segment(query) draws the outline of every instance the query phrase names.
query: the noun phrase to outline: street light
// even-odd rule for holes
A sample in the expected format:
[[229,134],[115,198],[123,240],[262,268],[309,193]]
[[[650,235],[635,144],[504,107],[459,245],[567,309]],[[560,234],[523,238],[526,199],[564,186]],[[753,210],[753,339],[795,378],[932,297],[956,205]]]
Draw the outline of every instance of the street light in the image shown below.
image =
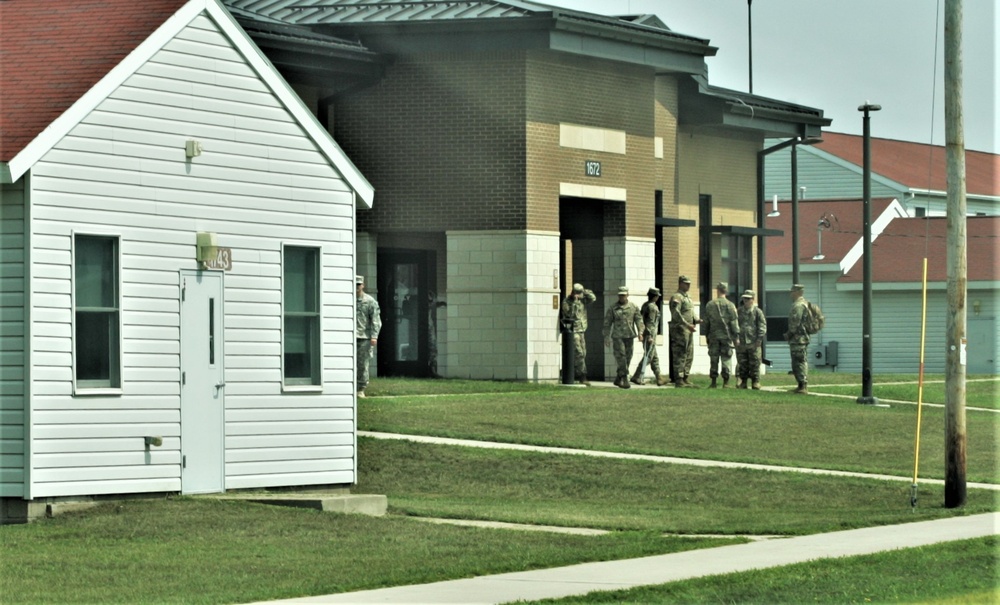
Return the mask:
[[872,405],[877,404],[877,400],[873,395],[872,372],[872,259],[871,206],[871,156],[870,113],[881,110],[881,106],[867,102],[857,108],[863,113],[863,307],[863,325],[862,395],[856,401],[860,404]]

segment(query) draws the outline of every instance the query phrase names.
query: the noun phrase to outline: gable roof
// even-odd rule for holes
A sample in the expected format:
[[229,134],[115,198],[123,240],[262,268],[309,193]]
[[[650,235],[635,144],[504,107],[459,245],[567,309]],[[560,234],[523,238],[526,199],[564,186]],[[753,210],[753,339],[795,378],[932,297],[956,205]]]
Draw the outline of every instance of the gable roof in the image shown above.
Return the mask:
[[[946,191],[946,155],[944,146],[871,137],[871,171],[918,191]],[[966,187],[969,194],[1000,196],[1000,155],[976,151],[966,150]],[[863,166],[863,136],[823,131],[823,142],[816,144],[815,148],[826,152],[857,166]]]
[[4,0],[0,6],[0,120],[0,182],[15,182],[101,102],[196,17],[206,12],[356,193],[359,201],[369,208],[375,191],[222,5],[216,0],[60,0]]
[[[799,200],[799,265],[803,267],[824,265],[843,271],[851,269],[860,257],[863,246],[863,200]],[[765,228],[782,230],[785,234],[780,237],[768,237],[766,250],[768,266],[792,264],[792,211],[791,202],[779,202],[778,207],[780,215],[776,217],[765,216]],[[895,218],[905,216],[905,209],[893,198],[874,198],[871,206],[873,241],[877,241],[879,230]],[[825,219],[829,226],[823,228],[820,242],[819,223]],[[821,250],[824,259],[814,259]]]
[[[913,218],[907,217],[892,220],[872,244],[872,283],[918,283],[922,281],[923,269],[923,258],[927,258],[928,267],[927,276],[928,282],[948,282],[947,255],[947,217],[929,217]],[[1000,282],[1000,267],[997,256],[1000,245],[1000,216],[971,216],[966,218],[967,273],[966,278],[968,282],[981,281]],[[863,282],[863,272],[860,262],[853,269],[839,279],[838,283],[853,284]]]
[[0,83],[2,87],[2,111],[0,115],[0,162],[10,160],[180,8],[188,0],[74,0],[9,0],[0,3]]

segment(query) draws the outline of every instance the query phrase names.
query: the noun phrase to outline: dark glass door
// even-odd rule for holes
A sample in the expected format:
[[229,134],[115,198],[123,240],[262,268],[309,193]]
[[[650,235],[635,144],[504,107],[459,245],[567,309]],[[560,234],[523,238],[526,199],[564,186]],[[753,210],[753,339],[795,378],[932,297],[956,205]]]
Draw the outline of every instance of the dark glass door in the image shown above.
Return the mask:
[[390,249],[378,251],[378,300],[381,310],[383,324],[378,343],[378,372],[380,376],[406,376],[421,377],[429,375],[429,334],[431,285],[433,281],[434,252],[425,250]]

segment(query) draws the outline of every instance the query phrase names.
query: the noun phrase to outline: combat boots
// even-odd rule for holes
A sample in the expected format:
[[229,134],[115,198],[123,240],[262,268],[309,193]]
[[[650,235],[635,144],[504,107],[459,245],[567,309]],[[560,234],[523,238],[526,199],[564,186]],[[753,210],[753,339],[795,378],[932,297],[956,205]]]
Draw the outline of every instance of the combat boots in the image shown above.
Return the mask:
[[723,381],[722,388],[728,388],[729,378],[728,376],[723,376]]
[[669,383],[669,379],[661,375],[657,375],[656,378],[656,382],[657,386],[663,386]]
[[687,376],[686,376],[682,379],[683,385],[684,387],[691,388],[698,388],[697,386],[690,382]]
[[711,383],[709,387],[710,388],[717,388],[717,377],[713,377],[715,376],[711,377]]
[[739,383],[737,386],[738,389],[746,389],[747,387],[747,378],[743,377],[745,378],[741,378]]
[[[752,383],[752,389],[755,390],[760,390],[760,384],[759,380],[753,380]],[[742,388],[746,388],[745,384],[745,380]]]
[[793,391],[793,393],[802,394],[808,394],[807,386],[807,382],[803,382],[799,381],[798,384],[798,388]]

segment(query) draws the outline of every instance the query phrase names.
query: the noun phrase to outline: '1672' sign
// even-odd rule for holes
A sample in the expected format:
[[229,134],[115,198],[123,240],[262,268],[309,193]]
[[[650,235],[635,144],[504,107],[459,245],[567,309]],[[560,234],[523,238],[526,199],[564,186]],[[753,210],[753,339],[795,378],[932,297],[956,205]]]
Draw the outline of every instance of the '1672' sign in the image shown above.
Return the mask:
[[585,175],[591,177],[601,177],[601,163],[598,161],[587,160],[585,163]]

